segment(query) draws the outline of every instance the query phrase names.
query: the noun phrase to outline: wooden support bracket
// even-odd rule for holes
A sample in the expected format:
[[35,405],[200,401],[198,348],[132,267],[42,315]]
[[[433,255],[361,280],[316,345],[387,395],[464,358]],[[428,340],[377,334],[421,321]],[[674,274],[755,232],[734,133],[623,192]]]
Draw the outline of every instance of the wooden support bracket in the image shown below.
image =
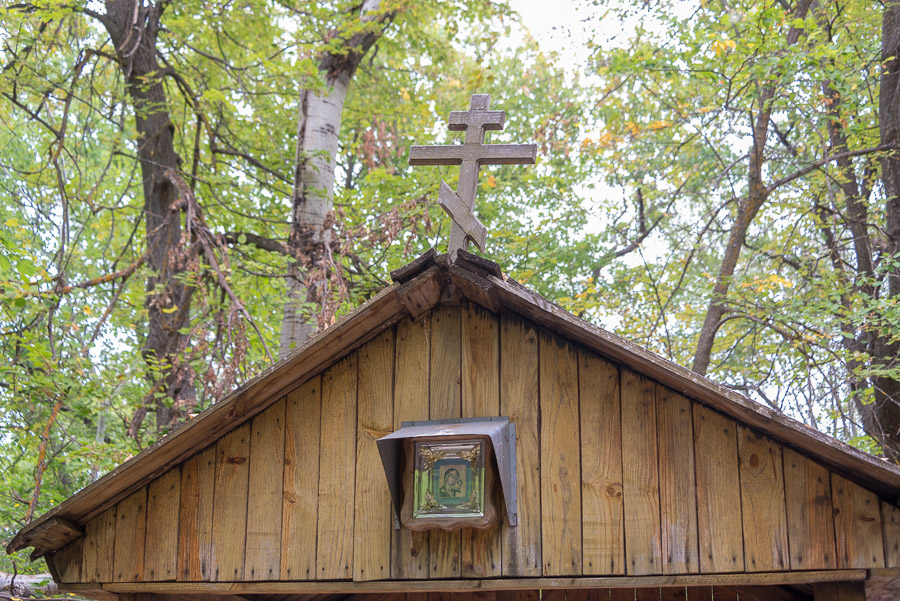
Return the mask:
[[29,537],[25,546],[33,546],[34,550],[29,557],[32,561],[52,551],[60,548],[81,536],[84,532],[81,526],[61,517],[51,517],[29,533]]
[[495,313],[499,311],[499,303],[494,290],[494,286],[489,281],[474,273],[455,264],[449,267],[448,271],[451,281],[461,292],[466,298],[478,304]]
[[397,293],[401,302],[408,311],[413,319],[417,319],[436,305],[440,298],[442,286],[442,275],[440,269],[433,265],[399,287]]

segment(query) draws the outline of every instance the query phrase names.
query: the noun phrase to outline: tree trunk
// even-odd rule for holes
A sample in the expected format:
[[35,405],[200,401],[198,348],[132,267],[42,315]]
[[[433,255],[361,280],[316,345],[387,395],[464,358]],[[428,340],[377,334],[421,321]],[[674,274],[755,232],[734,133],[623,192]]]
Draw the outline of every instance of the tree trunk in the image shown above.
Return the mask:
[[[900,55],[900,2],[893,0],[885,4],[882,32],[882,49],[883,73],[881,82],[879,111],[881,144],[900,144]],[[886,457],[900,465],[900,381],[884,376],[875,378],[875,398],[873,403],[864,407],[864,419],[871,419],[874,431],[868,432],[877,438],[882,445]],[[897,261],[900,257],[900,159],[895,151],[882,158],[882,180],[886,197],[885,214],[886,256],[888,260]],[[897,369],[900,344],[891,341],[888,333],[875,337],[871,351],[874,361],[882,367]],[[885,294],[894,297],[900,296],[900,270],[892,262],[886,270],[887,285]]]
[[[695,350],[691,370],[704,376],[708,370],[715,338],[726,311],[726,302],[731,283],[750,225],[767,199],[768,193],[762,178],[765,151],[771,115],[771,104],[776,91],[774,85],[762,86],[758,97],[759,109],[753,127],[753,145],[750,151],[748,170],[748,189],[745,197],[737,201],[737,213],[715,283]],[[804,18],[811,5],[811,0],[800,0],[793,14],[794,18]],[[801,33],[800,29],[791,27],[787,36],[787,45],[791,46],[798,41]]]
[[770,102],[774,94],[774,88],[768,87],[762,90],[759,100],[760,107],[753,130],[753,147],[750,152],[749,165],[748,191],[746,198],[737,200],[737,213],[735,221],[730,231],[727,245],[713,289],[712,295],[698,339],[691,370],[704,376],[708,369],[716,334],[726,311],[727,294],[751,223],[763,205],[767,197],[766,188],[762,181],[762,168],[765,158],[764,153],[771,113]]
[[380,38],[394,13],[380,10],[380,0],[365,0],[353,19],[358,19],[364,26],[346,28],[357,32],[347,37],[339,50],[320,55],[319,70],[326,85],[324,90],[302,90],[300,94],[291,228],[287,243],[296,259],[290,267],[289,287],[282,324],[279,356],[284,356],[307,340],[327,319],[325,307],[333,262],[331,258],[334,174],[343,106],[352,77],[365,54]]
[[340,71],[336,79],[328,82],[329,88],[324,95],[308,90],[301,91],[299,112],[291,227],[288,244],[298,259],[291,265],[288,294],[283,320],[280,343],[280,356],[285,356],[291,349],[307,340],[317,329],[309,308],[320,306],[327,292],[328,252],[332,240],[331,215],[333,204],[334,174],[343,106],[351,76],[345,71]]
[[[149,255],[148,263],[153,272],[147,282],[148,334],[142,348],[142,354],[149,367],[153,390],[165,392],[165,396],[157,395],[155,405],[158,434],[194,406],[196,397],[192,369],[178,358],[187,345],[188,337],[180,331],[188,326],[192,288],[183,283],[185,273],[195,267],[196,260],[183,233],[181,219],[184,206],[177,188],[184,183],[180,173],[180,159],[174,148],[174,127],[170,119],[163,80],[164,72],[158,64],[156,44],[164,2],[144,6],[140,0],[111,0],[106,2],[106,14],[102,20],[114,44],[135,114],[138,158],[140,162],[144,197],[144,214]],[[145,414],[138,413],[130,426],[129,433],[135,435]]]

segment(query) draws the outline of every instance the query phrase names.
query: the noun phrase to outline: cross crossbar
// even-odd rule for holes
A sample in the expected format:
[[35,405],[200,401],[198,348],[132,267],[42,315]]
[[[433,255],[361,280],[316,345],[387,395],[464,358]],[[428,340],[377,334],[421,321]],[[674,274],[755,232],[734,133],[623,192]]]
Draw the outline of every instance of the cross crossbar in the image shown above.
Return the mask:
[[536,157],[536,145],[495,144],[481,145],[461,144],[463,145],[429,146],[412,146],[410,150],[409,164],[413,166],[430,165],[459,165],[466,161],[474,161],[481,165],[530,164],[534,164]]

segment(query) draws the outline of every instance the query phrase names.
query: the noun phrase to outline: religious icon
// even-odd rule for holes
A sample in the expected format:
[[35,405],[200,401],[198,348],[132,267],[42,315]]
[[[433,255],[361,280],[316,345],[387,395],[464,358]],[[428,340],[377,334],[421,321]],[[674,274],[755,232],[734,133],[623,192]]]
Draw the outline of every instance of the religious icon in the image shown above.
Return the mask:
[[[497,493],[515,490],[514,464],[515,426],[505,417],[492,418],[468,418],[430,422],[404,422],[399,430],[379,439],[378,444],[398,520],[394,525],[416,531],[435,529],[454,530],[459,528],[486,529],[497,527],[501,517]],[[515,494],[506,505],[509,524],[515,526]]]
[[443,483],[439,490],[440,493],[443,498],[455,498],[460,496],[462,485],[459,470],[453,467],[442,469],[442,477]]
[[435,441],[417,442],[415,446],[415,466],[413,512],[414,518],[442,517],[484,516],[484,508],[484,440]]

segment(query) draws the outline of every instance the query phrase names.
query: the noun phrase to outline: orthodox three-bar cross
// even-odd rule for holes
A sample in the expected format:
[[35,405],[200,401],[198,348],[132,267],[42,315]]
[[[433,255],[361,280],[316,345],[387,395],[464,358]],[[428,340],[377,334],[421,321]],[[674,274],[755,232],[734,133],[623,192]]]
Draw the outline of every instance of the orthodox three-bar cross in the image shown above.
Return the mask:
[[451,260],[455,260],[458,250],[467,248],[470,240],[483,252],[486,239],[486,228],[475,216],[473,212],[478,183],[478,174],[480,165],[535,164],[536,144],[483,144],[485,132],[489,130],[502,130],[505,122],[505,111],[489,111],[490,95],[476,94],[471,97],[470,111],[451,111],[448,128],[452,131],[465,131],[465,141],[463,145],[411,146],[408,164],[413,166],[426,165],[461,165],[457,190],[453,191],[447,183],[442,180],[438,199],[441,206],[452,217],[452,226],[448,251]]

